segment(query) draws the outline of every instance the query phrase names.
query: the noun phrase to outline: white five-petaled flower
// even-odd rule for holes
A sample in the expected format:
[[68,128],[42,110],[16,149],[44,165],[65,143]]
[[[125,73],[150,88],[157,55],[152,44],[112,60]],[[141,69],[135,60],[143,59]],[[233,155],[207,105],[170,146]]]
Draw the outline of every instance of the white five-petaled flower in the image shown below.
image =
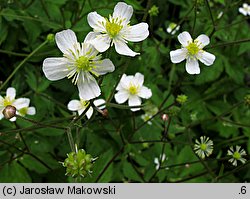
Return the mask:
[[233,146],[231,146],[228,151],[227,154],[228,155],[232,157],[232,158],[229,159],[229,162],[231,162],[233,166],[237,166],[237,161],[239,161],[243,163],[243,165],[246,161],[246,159],[241,156],[245,156],[247,155],[244,149],[240,149],[242,148],[240,146],[236,146],[236,150],[234,150]]
[[[162,156],[161,154],[159,158],[157,157],[154,158],[154,162],[156,166],[155,167],[156,170],[159,170],[161,165],[164,161],[168,159],[167,157],[166,159],[166,154],[165,156],[164,152]],[[168,169],[168,167],[164,168],[167,169]]]
[[246,3],[244,3],[242,7],[239,8],[239,12],[245,16],[249,15],[250,17],[250,5],[249,5]]
[[[114,96],[117,103],[121,104],[128,100],[128,105],[131,106],[140,106],[141,104],[141,98],[149,99],[152,95],[151,89],[147,88],[148,87],[143,86],[144,79],[144,75],[143,75],[140,73],[136,73],[135,76],[123,74],[123,75],[116,89],[118,91]],[[131,108],[131,111],[136,111],[140,110],[140,108]]]
[[199,74],[200,70],[198,60],[199,60],[203,63],[208,66],[212,65],[215,59],[214,55],[203,50],[203,46],[204,47],[210,43],[210,41],[209,37],[203,34],[199,36],[193,41],[193,40],[189,33],[185,31],[178,35],[178,39],[182,46],[182,48],[177,50],[171,51],[170,54],[171,61],[174,63],[179,63],[186,59],[186,71],[190,74]]
[[56,34],[55,38],[57,46],[63,53],[63,57],[46,58],[43,63],[43,71],[45,75],[49,80],[53,81],[62,79],[66,77],[72,78],[72,82],[78,86],[79,93],[82,98],[86,100],[92,99],[98,97],[101,93],[101,91],[96,80],[92,75],[96,76],[103,75],[109,72],[114,72],[114,66],[112,62],[108,59],[101,60],[101,55],[97,55],[99,53],[88,41],[93,39],[95,37],[94,33],[89,33],[86,37],[83,43],[80,44],[77,40],[75,33],[71,30],[67,29],[69,30],[64,30]]
[[213,151],[213,141],[208,138],[210,137],[202,136],[201,136],[199,142],[196,138],[194,148],[195,154],[196,152],[198,156],[203,159],[207,156],[207,157],[211,155]]
[[[29,107],[30,99],[26,98],[21,98],[15,99],[16,95],[16,91],[15,88],[11,87],[6,90],[6,96],[4,97],[3,98],[0,94],[0,118],[1,120],[4,116],[2,112],[6,106],[10,105],[15,107],[17,111],[16,114],[18,115],[25,116],[26,114],[30,115],[34,115],[35,113],[35,108],[33,107]],[[16,117],[14,117],[9,120],[11,121],[15,121],[16,119]]]
[[87,19],[89,24],[93,29],[94,33],[96,37],[90,42],[99,52],[103,52],[107,50],[111,46],[114,44],[116,52],[122,55],[133,56],[140,54],[131,50],[127,45],[127,41],[136,42],[142,41],[147,38],[149,34],[148,27],[148,23],[140,23],[136,25],[130,26],[130,19],[133,13],[133,7],[123,2],[119,2],[115,7],[112,17],[111,14],[108,19],[101,16],[96,12],[92,12],[88,14]]
[[167,29],[166,29],[168,33],[174,35],[180,28],[179,24],[177,27],[177,24],[172,22],[173,23],[170,23]]
[[[71,100],[68,104],[68,109],[71,111],[77,111],[79,116],[80,115],[81,115],[89,105],[90,102],[80,98],[80,100]],[[96,107],[100,109],[104,109],[105,107],[105,100],[101,99],[97,99],[93,101],[93,103]],[[87,118],[90,119],[93,114],[93,107],[90,106],[87,111],[86,114]]]

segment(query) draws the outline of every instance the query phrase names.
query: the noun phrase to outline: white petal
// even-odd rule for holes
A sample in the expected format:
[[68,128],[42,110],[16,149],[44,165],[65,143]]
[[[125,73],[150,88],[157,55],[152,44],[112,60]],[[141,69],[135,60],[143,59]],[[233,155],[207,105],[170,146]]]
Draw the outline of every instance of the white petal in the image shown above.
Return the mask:
[[104,109],[105,107],[105,100],[103,99],[98,99],[93,101],[94,105],[100,109]]
[[181,43],[183,47],[186,47],[190,41],[191,42],[192,42],[192,38],[188,32],[185,31],[183,32],[178,35],[178,39],[180,43]]
[[109,59],[103,59],[105,60],[101,60],[99,61],[93,62],[94,67],[91,71],[92,73],[92,71],[97,74],[99,75],[103,75],[109,72],[113,72],[115,69],[115,68],[111,60]]
[[203,51],[201,52],[199,52],[198,55],[198,59],[203,63],[208,66],[212,65],[215,60],[215,56],[213,54]]
[[134,81],[136,82],[133,82],[137,85],[142,86],[144,81],[144,75],[140,73],[137,72],[134,77]]
[[133,13],[133,7],[123,2],[118,2],[120,3],[117,3],[114,9],[113,16],[114,18],[118,17],[126,20],[123,21],[124,24],[128,24]]
[[187,55],[187,49],[185,48],[180,48],[182,49],[178,49],[170,52],[170,58],[173,63],[179,63],[183,61],[186,57]]
[[133,76],[128,76],[125,74],[123,74],[117,87],[116,90],[127,89],[129,86],[130,82],[133,78]]
[[93,114],[93,108],[91,107],[89,107],[88,111],[86,113],[87,118],[90,119]]
[[94,30],[94,31],[99,32],[106,32],[105,26],[106,22],[105,18],[100,15],[96,12],[92,12],[88,14],[87,19],[87,20],[89,24]]
[[28,107],[27,114],[30,115],[35,115],[36,114],[36,110],[35,107]]
[[115,101],[119,104],[121,104],[128,100],[129,96],[129,93],[125,90],[121,90],[119,91],[114,95],[115,99]]
[[72,100],[68,103],[67,108],[71,111],[77,111],[81,109],[82,109],[81,102],[78,100]]
[[42,69],[45,75],[48,79],[52,81],[59,80],[65,78],[70,71],[69,71],[67,67],[67,63],[65,58],[46,58],[43,63],[43,67]]
[[4,118],[4,116],[1,110],[0,112],[0,120]]
[[15,106],[17,110],[18,110],[25,107],[29,107],[30,101],[30,99],[26,98],[19,98],[15,100],[13,104],[14,108]]
[[190,74],[199,74],[200,72],[200,70],[198,60],[192,58],[188,58],[186,64],[186,71]]
[[79,92],[79,96],[83,99],[85,100],[89,100],[98,97],[101,93],[101,91],[94,77],[92,76],[88,73],[82,73],[84,72],[80,73],[77,83],[78,88]]
[[6,92],[6,96],[9,97],[10,100],[14,100],[16,95],[16,91],[15,88],[11,87],[9,88],[8,88]]
[[151,89],[148,88],[144,86],[142,86],[138,94],[139,97],[147,99],[151,97],[152,96],[152,92]]
[[195,40],[201,43],[202,44],[202,48],[203,47],[209,44],[210,42],[210,40],[208,36],[204,34],[200,35],[195,39]]
[[141,53],[137,53],[131,50],[124,41],[120,40],[114,40],[114,42],[115,48],[118,54],[130,56],[134,57],[135,56]]
[[[130,95],[129,97],[128,104],[130,106],[140,106],[141,104],[141,100],[138,96],[134,95]],[[131,108],[131,111],[136,111],[140,110],[140,108]]]
[[55,37],[56,43],[58,47],[63,53],[67,53],[69,49],[73,49],[73,46],[77,43],[77,39],[75,34],[72,30],[68,29],[66,30],[64,30],[60,32],[56,33]]
[[148,28],[148,24],[146,23],[139,23],[139,24],[131,26],[129,26],[129,27],[124,34],[124,37],[122,37],[126,40],[134,42],[138,42],[143,40],[147,38],[149,34]]
[[17,118],[15,117],[12,118],[8,120],[12,122],[16,121]]
[[110,46],[110,44],[111,40],[107,34],[96,34],[96,38],[90,41],[90,42],[96,49],[97,50],[100,52],[103,52],[107,50]]
[[239,9],[239,12],[245,16],[247,15],[247,12],[245,10],[245,8],[244,10],[241,6]]

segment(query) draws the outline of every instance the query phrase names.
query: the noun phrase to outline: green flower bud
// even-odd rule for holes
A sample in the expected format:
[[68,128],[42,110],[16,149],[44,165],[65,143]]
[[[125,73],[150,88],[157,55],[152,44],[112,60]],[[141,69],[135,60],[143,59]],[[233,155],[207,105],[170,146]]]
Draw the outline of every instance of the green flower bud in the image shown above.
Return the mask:
[[153,5],[148,12],[151,17],[154,16],[158,16],[159,12],[159,10],[157,6]]
[[50,33],[51,34],[48,34],[46,39],[48,42],[49,43],[53,43],[55,41],[55,37],[54,34]]
[[77,178],[78,177],[84,177],[92,172],[91,169],[92,169],[94,160],[90,154],[86,154],[85,150],[83,149],[79,149],[81,150],[77,150],[77,152],[72,152],[68,154],[67,153],[67,157],[63,163],[63,166],[66,167],[66,175]]
[[183,95],[178,95],[176,99],[177,102],[182,105],[187,101],[188,97],[187,96],[182,94]]

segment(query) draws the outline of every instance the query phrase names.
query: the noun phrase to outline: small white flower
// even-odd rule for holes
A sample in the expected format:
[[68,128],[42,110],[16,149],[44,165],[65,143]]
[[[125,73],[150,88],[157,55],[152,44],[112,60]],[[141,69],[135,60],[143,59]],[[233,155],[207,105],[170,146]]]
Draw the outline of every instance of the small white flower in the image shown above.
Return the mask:
[[141,119],[145,122],[147,122],[147,124],[152,125],[152,122],[150,120],[152,117],[153,116],[147,113],[146,113],[142,115],[141,114]]
[[101,60],[101,55],[98,55],[99,52],[87,41],[94,39],[94,33],[89,33],[86,37],[83,43],[80,44],[77,40],[75,33],[71,30],[67,29],[69,30],[64,30],[56,34],[55,38],[57,46],[63,53],[63,57],[50,58],[46,58],[43,63],[43,71],[45,75],[49,80],[53,81],[62,79],[66,77],[69,78],[73,78],[72,82],[78,86],[79,93],[82,98],[86,100],[92,99],[99,96],[101,93],[98,83],[92,75],[96,76],[103,75],[109,72],[114,72],[114,66],[112,62],[108,59]]
[[[68,104],[68,106],[67,106],[70,111],[77,111],[79,116],[80,115],[85,111],[85,110],[88,106],[90,102],[82,99],[80,97],[80,100],[71,100]],[[105,100],[101,99],[98,99],[93,101],[93,104],[100,109],[104,109],[105,107]],[[86,113],[87,118],[90,119],[93,113],[93,107],[90,106],[87,112]]]
[[244,3],[242,7],[239,8],[239,12],[245,16],[250,15],[250,5],[249,5],[246,3]]
[[161,154],[159,158],[157,157],[154,158],[154,163],[156,164],[155,169],[158,170],[159,170],[160,167],[162,163],[163,163],[166,159],[167,161],[166,156],[164,153],[162,156]]
[[173,36],[180,28],[181,27],[176,25],[178,24],[174,23],[170,23],[167,29],[167,32],[172,34]]
[[213,151],[213,141],[209,139],[209,138],[205,136],[201,136],[199,142],[196,138],[194,148],[195,154],[196,152],[198,156],[203,159],[207,156],[207,157],[211,155]]
[[215,59],[214,55],[203,50],[204,47],[210,43],[210,41],[209,37],[203,34],[199,36],[193,41],[193,40],[189,33],[185,31],[178,35],[178,39],[181,44],[182,44],[182,48],[177,50],[171,51],[170,54],[171,61],[174,63],[179,63],[186,59],[186,71],[190,74],[199,74],[200,70],[198,60],[199,60],[203,63],[208,66],[212,65]]
[[[121,104],[128,100],[128,105],[131,106],[140,106],[141,104],[141,98],[149,99],[152,95],[152,93],[150,89],[144,86],[143,87],[144,77],[141,73],[136,73],[135,76],[123,74],[123,75],[116,89],[118,91],[114,96],[117,103]],[[136,111],[140,110],[140,108],[131,108],[131,111]]]
[[233,166],[237,166],[237,161],[241,161],[244,164],[246,161],[246,159],[241,156],[245,156],[247,155],[244,149],[240,149],[242,148],[240,146],[236,146],[236,150],[234,150],[233,146],[231,146],[227,153],[227,155],[231,156],[232,158],[229,159],[229,162],[231,162]]
[[222,11],[218,14],[217,19],[220,19],[224,13]]
[[[0,121],[4,116],[2,112],[7,105],[9,105],[13,106],[17,109],[17,113],[15,113],[20,115],[19,112],[21,109],[27,106],[29,106],[30,100],[27,98],[21,98],[15,99],[16,95],[16,91],[15,88],[11,87],[6,90],[6,96],[4,97],[3,98],[0,94]],[[11,121],[15,121],[16,119],[16,117],[14,117],[9,120]]]
[[140,54],[131,50],[127,45],[127,41],[136,42],[142,41],[147,38],[149,34],[148,27],[148,23],[140,23],[136,25],[131,26],[129,23],[133,13],[133,7],[123,2],[119,2],[115,7],[112,17],[111,14],[108,19],[101,16],[96,12],[92,12],[88,14],[87,19],[89,24],[93,29],[94,33],[96,37],[90,43],[94,45],[94,46],[99,52],[103,52],[107,50],[111,46],[114,44],[116,52],[122,55],[133,56]]

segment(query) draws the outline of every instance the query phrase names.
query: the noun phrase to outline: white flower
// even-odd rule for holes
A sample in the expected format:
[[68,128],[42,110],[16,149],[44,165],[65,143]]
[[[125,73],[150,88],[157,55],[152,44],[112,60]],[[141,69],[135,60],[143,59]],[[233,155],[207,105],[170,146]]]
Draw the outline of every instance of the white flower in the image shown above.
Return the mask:
[[200,139],[200,143],[196,138],[194,148],[195,154],[196,152],[198,156],[203,159],[207,156],[210,156],[212,154],[213,150],[213,141],[209,139],[209,138],[205,136],[201,136]]
[[246,3],[244,3],[242,7],[239,8],[239,12],[245,16],[250,15],[250,5],[249,5]]
[[116,52],[122,55],[133,56],[140,54],[131,50],[127,45],[127,41],[136,42],[142,41],[147,38],[149,34],[148,27],[148,23],[140,23],[136,25],[130,26],[130,19],[133,13],[133,7],[123,2],[119,2],[115,7],[112,17],[111,14],[108,19],[101,16],[96,12],[92,12],[88,14],[87,19],[89,24],[93,29],[94,33],[96,37],[91,42],[94,46],[99,52],[103,52],[107,50],[111,46],[114,44]]
[[[162,163],[166,160],[167,160],[166,156],[164,153],[162,156],[161,154],[159,158],[157,157],[154,158],[154,163],[156,164],[155,169],[158,170],[159,170],[160,167]],[[168,169],[167,167],[166,169]]]
[[77,84],[80,96],[84,99],[87,100],[97,97],[101,94],[101,92],[97,82],[92,75],[96,76],[103,75],[109,72],[114,71],[114,66],[112,62],[108,59],[101,60],[101,55],[98,55],[98,51],[90,44],[87,42],[92,39],[93,39],[94,35],[93,33],[89,33],[86,37],[83,43],[80,44],[77,40],[75,33],[71,30],[67,29],[69,30],[64,30],[56,34],[55,38],[57,46],[63,53],[63,57],[50,58],[46,58],[43,63],[43,71],[45,75],[49,80],[53,81],[62,79],[66,77],[69,78],[73,78],[72,83]]
[[200,70],[198,60],[199,60],[203,63],[208,66],[213,64],[215,57],[214,55],[203,50],[202,50],[204,46],[208,45],[210,43],[210,39],[205,35],[203,34],[199,36],[193,41],[193,40],[189,33],[185,31],[178,35],[178,39],[181,44],[182,44],[182,48],[177,50],[171,51],[170,54],[171,61],[174,63],[179,63],[186,59],[186,71],[190,74],[199,74]]
[[[79,116],[80,115],[85,111],[85,110],[88,106],[90,102],[80,98],[80,100],[71,100],[68,104],[68,109],[71,111],[77,111]],[[105,100],[101,99],[98,99],[93,101],[93,104],[100,109],[104,109],[105,107]],[[90,119],[93,113],[93,107],[90,106],[87,112],[86,113],[87,118]]]
[[[135,76],[123,74],[123,75],[116,89],[118,91],[114,96],[117,103],[121,104],[128,100],[128,105],[131,106],[140,106],[141,104],[141,98],[149,99],[152,95],[152,93],[150,89],[144,86],[143,87],[144,77],[141,73],[136,73]],[[131,111],[136,111],[140,110],[140,108],[131,108]]]
[[176,25],[178,24],[174,23],[170,23],[167,29],[167,32],[172,34],[173,36],[180,28],[181,27]]
[[152,122],[150,120],[152,117],[153,116],[147,113],[146,113],[142,115],[141,114],[141,119],[145,122],[147,122],[147,124],[152,125]]
[[[19,111],[28,104],[29,106],[30,100],[27,98],[21,98],[15,99],[16,95],[16,91],[15,88],[11,87],[6,90],[6,96],[4,97],[3,98],[0,94],[0,120],[4,117],[3,113],[2,113],[5,107],[8,105],[14,106],[17,110],[17,113],[15,114],[19,114]],[[11,121],[15,121],[16,119],[16,117],[14,117],[9,120]]]
[[233,146],[231,146],[227,153],[228,156],[229,154],[232,158],[229,159],[229,162],[231,162],[233,166],[237,166],[237,161],[240,161],[244,164],[246,161],[246,159],[241,156],[245,156],[247,155],[244,149],[240,149],[242,148],[240,146],[236,146],[236,150],[234,150]]

